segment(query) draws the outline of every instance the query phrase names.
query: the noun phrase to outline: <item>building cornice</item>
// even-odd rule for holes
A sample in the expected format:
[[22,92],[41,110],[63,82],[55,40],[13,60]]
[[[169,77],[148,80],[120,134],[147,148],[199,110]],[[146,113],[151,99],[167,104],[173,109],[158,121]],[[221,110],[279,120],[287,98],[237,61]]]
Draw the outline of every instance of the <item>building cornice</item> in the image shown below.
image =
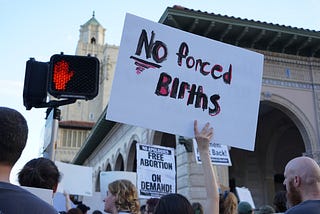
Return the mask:
[[320,31],[311,30],[300,28],[245,19],[237,18],[231,16],[227,16],[190,9],[180,6],[173,6],[166,9],[159,21],[160,23],[192,33],[212,39],[240,47],[251,49],[264,50],[274,52],[300,56],[320,58]]

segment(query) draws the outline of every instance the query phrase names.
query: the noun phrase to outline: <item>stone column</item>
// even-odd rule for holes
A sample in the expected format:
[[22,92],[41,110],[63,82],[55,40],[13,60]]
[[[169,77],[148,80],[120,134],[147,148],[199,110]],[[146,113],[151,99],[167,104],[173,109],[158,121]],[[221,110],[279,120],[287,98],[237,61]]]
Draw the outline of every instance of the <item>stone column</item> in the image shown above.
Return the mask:
[[[206,191],[205,187],[203,174],[203,170],[201,165],[197,164],[194,156],[194,152],[192,151],[187,152],[186,147],[177,140],[176,151],[177,175],[177,192],[185,196],[189,199],[191,203],[194,202],[199,202],[204,205],[206,198]],[[229,175],[227,166],[213,166],[218,178],[219,183],[225,186],[229,186]]]

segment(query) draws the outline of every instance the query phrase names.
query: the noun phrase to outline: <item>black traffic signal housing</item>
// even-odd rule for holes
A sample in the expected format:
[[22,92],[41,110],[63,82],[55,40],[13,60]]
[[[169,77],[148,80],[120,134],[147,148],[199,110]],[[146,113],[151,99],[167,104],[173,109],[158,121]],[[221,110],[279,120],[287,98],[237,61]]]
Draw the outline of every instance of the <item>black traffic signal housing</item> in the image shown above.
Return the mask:
[[[26,66],[26,70],[24,83],[23,100],[24,105],[28,111],[33,107],[37,108],[52,107],[56,107],[72,103],[79,99],[90,100],[97,96],[99,85],[99,69],[100,65],[99,61],[96,57],[86,56],[76,56],[60,54],[56,54],[51,57],[49,62],[38,62],[33,58],[27,61]],[[48,92],[53,96],[59,99],[62,98],[67,98],[63,100],[53,100],[46,102]]]
[[49,65],[48,86],[48,93],[57,98],[74,98],[90,100],[97,96],[98,92],[99,82],[99,61],[97,58],[88,56],[74,56],[70,55],[56,54],[51,57]]
[[38,62],[33,58],[32,58],[26,62],[26,69],[24,82],[23,99],[23,103],[27,110],[29,110],[33,107],[41,107],[45,102],[46,104],[47,92],[47,80],[49,64],[44,62]]

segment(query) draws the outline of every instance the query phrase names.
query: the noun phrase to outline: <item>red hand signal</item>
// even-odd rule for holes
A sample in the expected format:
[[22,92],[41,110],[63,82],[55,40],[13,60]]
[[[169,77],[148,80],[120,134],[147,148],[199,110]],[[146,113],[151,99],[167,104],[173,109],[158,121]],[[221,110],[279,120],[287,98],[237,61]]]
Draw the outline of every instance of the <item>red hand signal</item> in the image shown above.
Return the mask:
[[69,63],[64,60],[62,60],[55,63],[54,68],[53,77],[53,81],[55,85],[56,90],[65,90],[66,88],[67,83],[68,83],[74,74],[74,71],[69,71]]

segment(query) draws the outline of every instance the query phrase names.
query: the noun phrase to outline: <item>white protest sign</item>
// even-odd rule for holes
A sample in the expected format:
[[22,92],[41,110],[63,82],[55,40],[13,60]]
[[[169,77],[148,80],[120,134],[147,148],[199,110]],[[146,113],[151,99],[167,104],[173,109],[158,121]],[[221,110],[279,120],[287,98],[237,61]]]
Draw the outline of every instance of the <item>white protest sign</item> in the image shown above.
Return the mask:
[[103,213],[104,208],[105,204],[106,203],[102,200],[106,198],[103,198],[101,201],[101,192],[93,192],[93,195],[91,196],[84,196],[82,200],[83,204],[84,204],[90,207],[90,210],[92,210],[92,214],[94,210],[98,210],[102,212]]
[[189,33],[132,15],[127,13],[125,21],[117,63],[106,118],[114,121],[152,129],[164,132],[194,138],[193,123],[196,118],[201,129],[207,121],[215,127],[215,142],[217,143],[254,151],[254,146],[261,87],[263,66],[263,55],[244,49]]
[[135,172],[119,171],[103,171],[105,172],[100,172],[100,186],[101,196],[103,200],[106,196],[106,193],[108,189],[108,185],[114,181],[122,179],[125,179],[131,181],[136,187],[136,174]]
[[[228,148],[226,145],[217,144],[213,143],[210,143],[209,150],[211,161],[213,164],[218,165],[223,165],[232,166]],[[200,164],[201,162],[200,154],[199,153],[197,143],[195,139],[193,139],[193,143],[195,158],[197,163]]]
[[242,187],[236,187],[236,191],[239,198],[240,203],[241,201],[245,201],[249,203],[252,207],[254,210],[255,208],[255,206],[251,193],[248,188]]
[[176,177],[175,165],[174,150],[173,148],[151,145],[140,144],[136,143],[137,159],[137,183],[139,195],[140,198],[148,198],[152,197],[157,198],[170,193],[175,193],[176,189],[175,185],[176,181],[175,177]]
[[76,195],[91,196],[93,187],[92,180],[92,168],[88,167],[71,164],[55,161],[55,163],[57,166],[62,175],[62,178],[58,185],[58,189],[57,191],[62,193],[65,191],[70,194]]
[[33,187],[21,186],[24,190],[25,189],[35,195],[41,199],[45,201],[51,205],[53,204],[53,190],[51,189],[37,188]]
[[[66,197],[63,193],[59,192],[57,192],[54,194],[53,201],[53,205],[56,210],[60,212],[61,211],[65,211],[66,213],[67,209],[67,202]],[[73,208],[77,206],[71,201],[68,202],[71,208]]]

